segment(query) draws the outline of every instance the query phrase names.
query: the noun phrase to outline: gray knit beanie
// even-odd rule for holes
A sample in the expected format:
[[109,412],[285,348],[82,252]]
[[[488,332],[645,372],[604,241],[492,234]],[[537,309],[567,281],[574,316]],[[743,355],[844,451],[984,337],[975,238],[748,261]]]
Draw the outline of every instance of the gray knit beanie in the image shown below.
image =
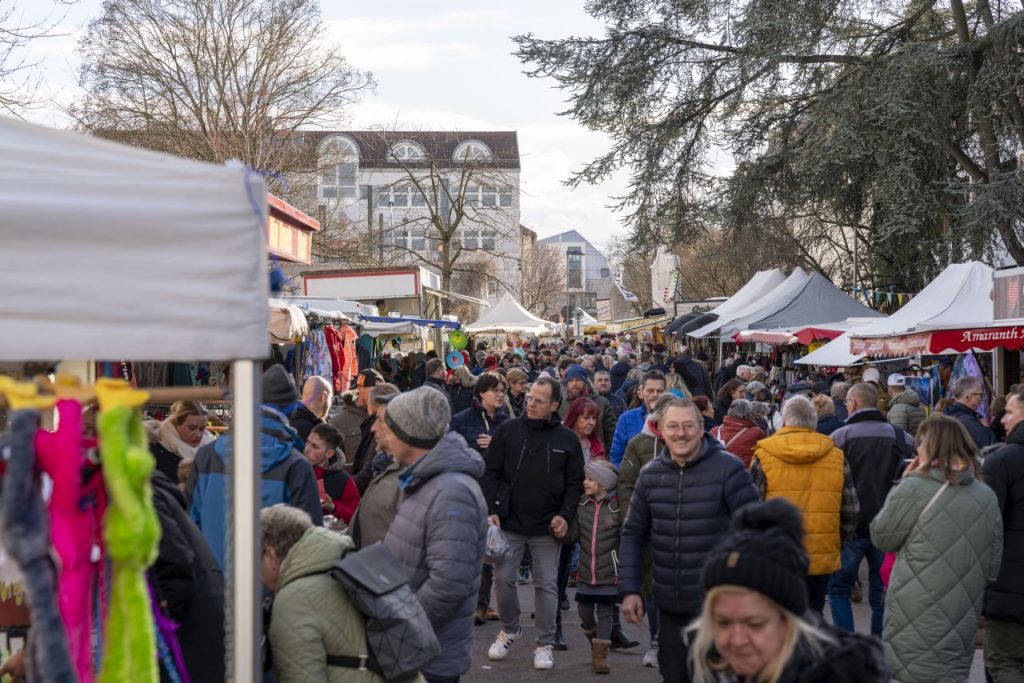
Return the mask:
[[446,395],[434,388],[424,386],[409,392],[400,394],[388,402],[385,417],[387,425],[401,441],[411,446],[429,449],[434,447],[439,442],[446,432],[451,419],[451,409]]
[[606,492],[610,492],[616,489],[618,481],[618,473],[613,464],[602,458],[595,458],[585,465],[585,472],[586,476],[600,485]]
[[266,370],[262,378],[262,403],[282,407],[287,407],[299,400],[299,394],[294,379],[284,366],[280,364],[275,364]]

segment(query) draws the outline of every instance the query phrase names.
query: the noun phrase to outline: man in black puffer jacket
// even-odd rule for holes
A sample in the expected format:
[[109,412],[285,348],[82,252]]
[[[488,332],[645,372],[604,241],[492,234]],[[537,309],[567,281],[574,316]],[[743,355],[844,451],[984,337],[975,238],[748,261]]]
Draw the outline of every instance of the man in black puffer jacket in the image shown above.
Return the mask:
[[984,480],[997,495],[1003,522],[1003,549],[1002,562],[997,580],[986,589],[984,598],[985,634],[985,665],[995,681],[1017,680],[1024,668],[1024,583],[1020,580],[1024,571],[1024,392],[1011,394],[1002,423],[1008,434],[1005,446],[987,456],[983,463]]
[[702,364],[692,358],[688,347],[683,347],[681,353],[673,362],[673,370],[682,377],[693,394],[706,396],[710,399],[715,395],[710,378],[707,371]]
[[530,549],[536,598],[535,603],[537,646],[534,655],[534,669],[551,669],[554,665],[552,651],[556,641],[557,580],[560,546],[554,535],[564,533],[573,519],[583,491],[583,456],[578,437],[561,423],[557,413],[562,398],[559,383],[543,376],[533,384],[527,397],[526,416],[505,421],[494,431],[484,459],[486,467],[481,484],[491,522],[500,525],[512,547],[512,555],[495,564],[494,570],[498,607],[502,628],[488,652],[489,660],[500,660],[506,657],[513,642],[522,634],[516,575],[525,547]]
[[743,461],[723,449],[719,441],[704,434],[702,414],[688,399],[675,398],[665,404],[659,426],[667,448],[639,472],[623,528],[620,549],[620,593],[623,598],[623,616],[632,623],[639,624],[644,615],[641,595],[644,553],[649,545],[653,552],[653,594],[658,613],[660,639],[658,653],[660,673],[666,682],[688,681],[687,647],[681,632],[701,612],[702,598],[699,582],[704,561],[721,536],[729,530],[732,513],[747,504],[760,500]]

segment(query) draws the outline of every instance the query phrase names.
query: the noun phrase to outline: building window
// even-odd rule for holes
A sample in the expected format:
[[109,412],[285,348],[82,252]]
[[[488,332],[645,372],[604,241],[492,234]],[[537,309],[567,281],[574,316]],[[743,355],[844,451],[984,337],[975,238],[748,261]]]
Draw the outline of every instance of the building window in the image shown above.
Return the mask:
[[377,196],[377,208],[425,208],[427,204],[426,199],[421,191],[413,184],[408,184],[395,185],[380,189]]
[[597,304],[597,294],[593,292],[585,292],[583,295],[582,304],[582,308],[588,311],[592,311],[596,310]]
[[319,155],[320,170],[318,188],[318,193],[320,201],[341,200],[355,200],[358,196],[359,151],[354,142],[344,136],[333,136],[326,139],[320,146]]
[[490,298],[496,297],[498,294],[498,281],[492,278],[488,278],[487,283],[487,297]]
[[570,248],[567,252],[567,263],[566,267],[567,277],[567,288],[579,290],[583,288],[583,256],[579,248]]
[[415,142],[407,141],[401,141],[392,146],[388,154],[389,160],[394,161],[408,162],[421,161],[425,158],[425,153],[422,147]]
[[467,203],[476,208],[510,208],[512,205],[512,192],[510,187],[504,186],[500,188],[477,184],[470,183],[465,186],[463,194]]
[[481,249],[492,252],[496,251],[497,231],[492,229],[463,228],[459,230],[458,237],[463,249],[470,250]]
[[602,278],[606,278],[610,277],[610,269],[608,268],[601,268],[601,276]]
[[496,231],[492,230],[483,230],[481,237],[481,249],[492,252],[496,250]]
[[464,142],[457,146],[453,155],[453,160],[457,162],[471,162],[488,160],[492,158],[492,152],[484,143],[474,140]]

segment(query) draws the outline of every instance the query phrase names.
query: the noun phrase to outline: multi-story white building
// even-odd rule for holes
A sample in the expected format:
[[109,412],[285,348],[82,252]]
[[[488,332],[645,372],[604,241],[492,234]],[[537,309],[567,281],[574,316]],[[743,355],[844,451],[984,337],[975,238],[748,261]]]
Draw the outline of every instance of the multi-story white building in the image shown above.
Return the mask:
[[337,249],[319,260],[354,266],[422,265],[441,273],[446,257],[453,275],[448,285],[454,292],[496,301],[506,290],[518,293],[522,242],[520,230],[520,166],[517,132],[358,131],[302,132],[304,147],[316,150],[316,172],[304,175],[299,201],[303,206],[316,205],[316,215],[327,228],[338,227]]

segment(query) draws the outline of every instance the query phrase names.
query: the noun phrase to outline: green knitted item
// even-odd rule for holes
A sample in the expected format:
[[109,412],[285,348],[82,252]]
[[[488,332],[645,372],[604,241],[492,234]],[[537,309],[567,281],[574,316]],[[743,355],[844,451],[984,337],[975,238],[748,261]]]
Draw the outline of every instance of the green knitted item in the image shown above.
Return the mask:
[[143,683],[157,683],[159,679],[155,630],[144,572],[156,560],[160,535],[159,520],[153,505],[150,474],[154,466],[140,412],[137,408],[118,406],[101,411],[97,418],[103,475],[109,498],[104,524],[105,551],[113,564],[108,615],[104,633],[104,649],[98,683],[121,683],[128,681]]

